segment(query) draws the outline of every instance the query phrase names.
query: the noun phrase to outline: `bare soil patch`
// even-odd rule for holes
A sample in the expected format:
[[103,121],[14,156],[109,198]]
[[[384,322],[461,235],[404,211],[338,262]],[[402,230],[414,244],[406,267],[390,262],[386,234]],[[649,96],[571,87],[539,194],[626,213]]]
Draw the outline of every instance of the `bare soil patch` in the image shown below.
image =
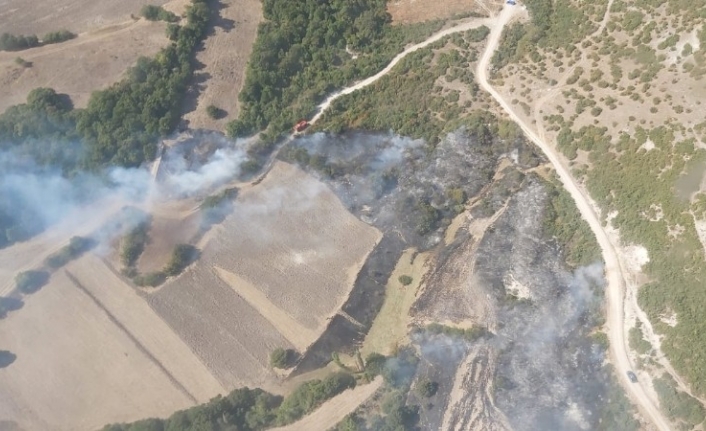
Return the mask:
[[[132,66],[140,56],[153,56],[169,42],[165,35],[164,24],[141,20],[125,22],[99,32],[85,34],[67,42],[35,48],[19,52],[0,52],[0,113],[12,105],[24,103],[29,92],[38,87],[50,87],[61,93],[69,94],[76,107],[85,107],[92,92],[106,87],[120,79],[128,68]],[[17,56],[32,63],[31,67],[23,67],[15,63]]]
[[449,18],[457,14],[464,14],[472,12],[488,15],[488,11],[482,6],[487,3],[491,8],[493,5],[493,1],[483,0],[478,1],[460,0],[440,0],[436,1],[420,0],[393,0],[388,3],[388,11],[391,15],[394,23],[399,24],[416,23],[431,20]]
[[20,0],[0,0],[0,27],[2,31],[17,34],[36,34],[40,36],[46,33],[64,29],[77,33],[81,33],[98,28],[118,24],[130,19],[131,15],[139,15],[141,7],[146,4],[162,5],[168,2],[164,0],[140,0],[106,1],[46,0],[37,0],[30,3]]
[[109,422],[131,421],[151,416],[165,416],[177,409],[185,408],[223,392],[222,388],[182,341],[152,312],[142,299],[107,268],[98,257],[88,255],[56,273],[49,284],[27,299],[21,310],[10,315],[0,323],[0,338],[3,348],[14,353],[18,359],[0,373],[0,416],[15,422],[27,429],[97,429]]
[[[213,32],[205,41],[203,50],[197,53],[197,61],[205,66],[195,73],[195,80],[198,93],[191,96],[186,108],[188,112],[185,116],[191,128],[202,128],[223,131],[228,121],[237,117],[239,110],[238,95],[244,83],[246,66],[252,51],[252,47],[256,37],[258,25],[263,19],[261,2],[257,0],[221,0],[219,14],[215,21]],[[206,108],[212,104],[228,114],[219,119],[211,119],[206,112]]]

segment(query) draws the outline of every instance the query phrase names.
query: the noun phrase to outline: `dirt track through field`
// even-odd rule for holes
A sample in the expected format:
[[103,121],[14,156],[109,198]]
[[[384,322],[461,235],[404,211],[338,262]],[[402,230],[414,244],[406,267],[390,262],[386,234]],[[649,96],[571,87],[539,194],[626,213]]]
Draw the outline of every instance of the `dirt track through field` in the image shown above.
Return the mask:
[[147,357],[163,372],[176,388],[194,403],[199,402],[164,366],[141,342],[111,313],[104,305],[67,270],[64,271],[68,278],[80,291],[91,299],[94,303],[108,318],[116,326],[132,341],[137,349]]
[[632,369],[626,346],[623,319],[625,282],[622,268],[614,247],[587,198],[571,176],[552,146],[540,138],[488,82],[487,73],[491,58],[499,44],[503,29],[506,25],[521,8],[506,6],[498,17],[489,37],[486,48],[478,64],[476,76],[482,88],[493,96],[503,109],[521,128],[527,137],[540,148],[553,165],[562,183],[574,200],[582,216],[588,223],[597,239],[602,250],[607,282],[607,325],[609,329],[610,349],[612,359],[624,388],[645,415],[659,430],[666,431],[670,429],[668,424],[657,407],[652,402],[647,392],[640,383],[635,384],[628,381],[626,373]]

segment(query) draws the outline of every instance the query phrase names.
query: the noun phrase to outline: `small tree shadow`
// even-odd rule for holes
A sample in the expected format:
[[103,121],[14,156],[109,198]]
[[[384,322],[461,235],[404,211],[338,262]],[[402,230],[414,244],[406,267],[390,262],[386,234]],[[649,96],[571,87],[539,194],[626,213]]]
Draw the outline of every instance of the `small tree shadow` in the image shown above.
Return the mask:
[[0,369],[8,367],[10,365],[16,360],[17,356],[11,352],[3,350],[0,350]]
[[215,31],[216,27],[220,28],[227,33],[234,29],[236,23],[234,20],[223,17],[221,11],[229,7],[230,5],[225,4],[221,1],[219,1],[215,8],[213,13],[212,20],[213,26],[211,30],[212,35]]
[[0,297],[0,319],[6,317],[9,312],[12,312],[20,309],[24,306],[24,302],[20,299],[11,297]]

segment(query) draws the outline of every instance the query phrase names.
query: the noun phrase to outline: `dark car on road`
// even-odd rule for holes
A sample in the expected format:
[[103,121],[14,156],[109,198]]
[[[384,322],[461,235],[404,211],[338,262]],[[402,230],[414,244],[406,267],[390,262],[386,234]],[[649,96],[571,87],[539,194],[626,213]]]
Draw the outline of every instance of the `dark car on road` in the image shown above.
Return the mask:
[[633,371],[629,371],[628,370],[627,375],[631,382],[636,383],[638,380],[636,375]]

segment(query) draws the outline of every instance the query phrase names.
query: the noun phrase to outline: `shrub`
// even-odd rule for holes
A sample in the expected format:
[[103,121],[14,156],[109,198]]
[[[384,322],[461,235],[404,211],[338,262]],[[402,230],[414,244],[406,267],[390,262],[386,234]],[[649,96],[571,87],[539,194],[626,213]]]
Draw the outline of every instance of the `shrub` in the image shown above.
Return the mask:
[[407,275],[401,275],[398,279],[398,280],[403,286],[407,286],[411,284],[413,282],[413,278],[411,276]]
[[175,22],[179,20],[179,19],[175,14],[164,9],[160,6],[150,5],[145,5],[141,10],[140,14],[146,19],[152,21],[156,21]]
[[291,349],[276,348],[270,355],[270,365],[274,368],[285,369],[290,368],[295,365],[296,362],[299,358],[299,354],[295,350]]
[[435,395],[438,390],[438,383],[433,381],[428,380],[424,380],[417,385],[416,390],[420,396],[425,398],[429,398]]
[[77,35],[67,30],[59,30],[61,31],[52,32],[45,34],[42,40],[42,44],[51,44],[58,43],[73,39],[77,37]]
[[209,117],[210,118],[216,120],[216,119],[220,119],[225,117],[226,113],[225,111],[219,108],[214,105],[210,105],[206,108],[206,112]]
[[34,64],[31,62],[27,61],[20,57],[16,57],[14,61],[18,65],[25,68],[31,67]]
[[39,41],[36,35],[25,36],[18,36],[12,35],[8,33],[3,33],[0,37],[0,51],[17,51],[39,46]]
[[164,269],[164,273],[168,276],[174,276],[180,274],[189,264],[195,260],[198,255],[198,251],[194,246],[187,244],[178,244],[175,248],[169,261]]
[[68,245],[46,258],[45,264],[51,268],[56,269],[61,267],[90,249],[95,246],[95,241],[91,239],[78,236],[74,236],[70,240]]
[[156,271],[145,274],[140,275],[136,275],[133,280],[135,284],[142,287],[147,286],[151,287],[155,287],[160,285],[166,281],[166,274],[162,271]]
[[45,285],[49,279],[49,273],[45,271],[30,270],[19,273],[15,278],[16,287],[24,294],[30,294],[35,292]]

